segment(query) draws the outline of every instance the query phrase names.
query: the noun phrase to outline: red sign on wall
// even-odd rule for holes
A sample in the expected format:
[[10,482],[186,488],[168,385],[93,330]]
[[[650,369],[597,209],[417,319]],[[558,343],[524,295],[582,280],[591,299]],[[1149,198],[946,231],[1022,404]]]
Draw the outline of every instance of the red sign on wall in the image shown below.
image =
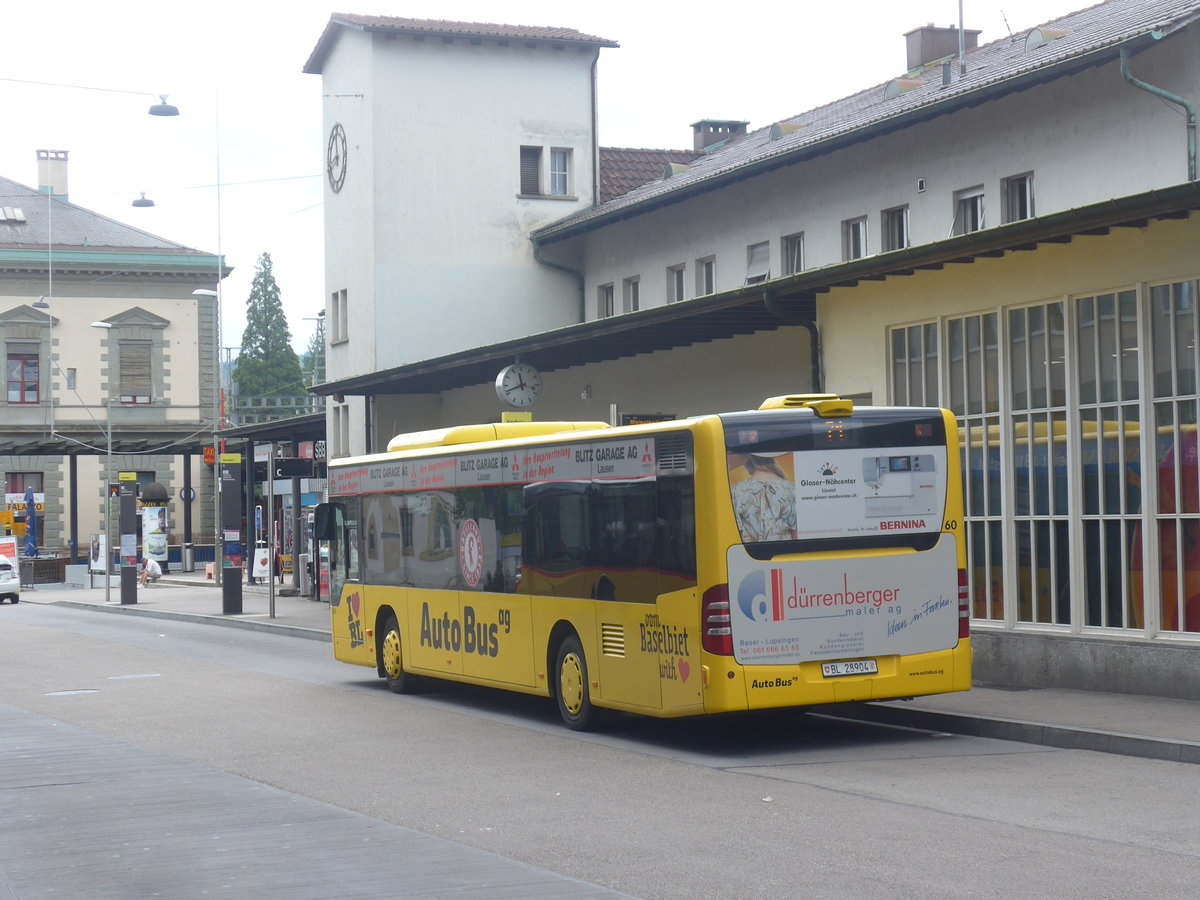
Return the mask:
[[214,447],[206,446],[203,449],[203,460],[204,464],[211,465],[215,464],[216,460],[216,452]]

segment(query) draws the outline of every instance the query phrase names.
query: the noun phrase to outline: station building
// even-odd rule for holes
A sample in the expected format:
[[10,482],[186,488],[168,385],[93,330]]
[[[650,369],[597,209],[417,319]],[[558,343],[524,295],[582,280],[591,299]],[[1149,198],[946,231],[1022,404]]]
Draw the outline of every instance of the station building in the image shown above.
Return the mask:
[[497,372],[517,359],[541,370],[545,390],[533,410],[537,418],[592,420],[639,414],[679,415],[752,407],[781,392],[833,391],[863,404],[940,405],[953,410],[961,426],[977,678],[1010,684],[1088,688],[1200,698],[1200,479],[1197,475],[1197,295],[1200,279],[1195,103],[1200,102],[1200,1],[1110,0],[1017,34],[986,40],[976,31],[925,27],[897,36],[896,77],[816,109],[754,126],[736,119],[693,123],[691,149],[667,151],[599,147],[595,104],[599,57],[617,42],[571,30],[347,15],[333,15],[304,69],[322,77],[326,145],[326,280],[328,440],[333,457],[378,451],[398,432],[498,419],[504,409],[493,388]]

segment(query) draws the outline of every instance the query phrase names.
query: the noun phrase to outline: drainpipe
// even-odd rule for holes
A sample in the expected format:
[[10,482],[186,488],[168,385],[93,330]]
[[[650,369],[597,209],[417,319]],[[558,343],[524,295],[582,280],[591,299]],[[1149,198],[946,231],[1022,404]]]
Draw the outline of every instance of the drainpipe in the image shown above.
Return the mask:
[[782,321],[804,327],[808,331],[810,340],[810,392],[815,393],[822,393],[824,389],[821,366],[821,353],[820,336],[815,321],[805,318],[798,317],[777,305],[768,288],[764,286],[763,291],[763,302],[767,311]]
[[[1186,114],[1188,181],[1197,181],[1197,161],[1196,112],[1195,106],[1185,99],[1156,86],[1143,82],[1132,75],[1129,69],[1129,50],[1123,46],[1120,50],[1120,68],[1122,76],[1127,82],[1136,87],[1183,108]],[[1162,33],[1156,31],[1150,33],[1154,40],[1161,39]]]
[[597,71],[600,52],[598,47],[594,53],[590,69],[591,79],[591,102],[592,174],[592,207],[598,206],[600,202],[599,195],[599,181],[598,112],[597,103],[598,75]]

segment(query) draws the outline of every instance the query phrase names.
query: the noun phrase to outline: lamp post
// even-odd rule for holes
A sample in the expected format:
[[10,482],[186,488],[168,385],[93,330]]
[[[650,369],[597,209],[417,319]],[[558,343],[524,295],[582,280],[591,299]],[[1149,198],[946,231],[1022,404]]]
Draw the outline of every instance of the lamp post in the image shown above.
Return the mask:
[[[105,561],[104,565],[105,579],[105,601],[107,605],[111,600],[111,572],[112,548],[111,531],[111,486],[113,482],[112,453],[112,408],[111,401],[112,393],[110,387],[107,392],[106,399],[107,419],[106,437],[107,441],[106,464],[106,480],[104,488],[105,502]],[[91,322],[91,327],[106,329],[111,329],[112,325],[106,321]]]
[[215,306],[214,321],[213,359],[214,367],[213,402],[213,438],[214,458],[213,469],[214,491],[213,521],[214,531],[214,584],[221,584],[223,561],[220,556],[219,549],[222,543],[220,536],[221,520],[220,483],[220,396],[222,388],[222,381],[220,367],[221,300],[219,291],[221,274],[218,270],[218,290],[197,289],[192,292],[194,296],[213,297]]

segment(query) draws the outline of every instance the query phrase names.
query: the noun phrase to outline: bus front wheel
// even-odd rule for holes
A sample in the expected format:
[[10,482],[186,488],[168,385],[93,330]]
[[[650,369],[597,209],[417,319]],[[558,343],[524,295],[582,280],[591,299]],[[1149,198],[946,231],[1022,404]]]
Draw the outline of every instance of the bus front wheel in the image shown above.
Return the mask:
[[579,639],[574,635],[569,635],[559,646],[556,658],[556,697],[561,719],[570,729],[580,731],[590,730],[597,725],[599,716],[598,710],[591,703],[586,659]]
[[396,693],[413,693],[418,685],[416,677],[404,671],[399,627],[395,615],[391,613],[386,620],[379,642],[379,649],[381,669],[390,690]]

